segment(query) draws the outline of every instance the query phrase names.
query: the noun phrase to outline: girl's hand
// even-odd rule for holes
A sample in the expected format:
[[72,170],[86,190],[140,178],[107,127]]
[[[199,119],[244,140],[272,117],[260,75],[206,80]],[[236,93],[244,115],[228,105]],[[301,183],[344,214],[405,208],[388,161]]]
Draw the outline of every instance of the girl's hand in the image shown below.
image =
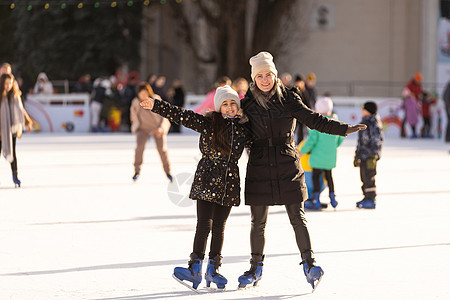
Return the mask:
[[152,109],[154,105],[154,101],[153,99],[149,97],[148,99],[140,102],[140,106],[144,108],[144,109],[148,109],[150,110]]

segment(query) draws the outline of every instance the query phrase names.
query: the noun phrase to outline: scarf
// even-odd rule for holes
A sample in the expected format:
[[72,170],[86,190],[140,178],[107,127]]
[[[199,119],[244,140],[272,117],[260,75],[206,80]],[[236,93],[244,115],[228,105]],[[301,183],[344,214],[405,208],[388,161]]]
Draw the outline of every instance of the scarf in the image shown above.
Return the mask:
[[4,97],[1,101],[0,109],[1,131],[1,150],[4,156],[10,163],[13,161],[12,150],[12,135],[16,134],[20,139],[25,123],[22,103],[20,99],[15,97],[12,101],[9,101],[7,97]]

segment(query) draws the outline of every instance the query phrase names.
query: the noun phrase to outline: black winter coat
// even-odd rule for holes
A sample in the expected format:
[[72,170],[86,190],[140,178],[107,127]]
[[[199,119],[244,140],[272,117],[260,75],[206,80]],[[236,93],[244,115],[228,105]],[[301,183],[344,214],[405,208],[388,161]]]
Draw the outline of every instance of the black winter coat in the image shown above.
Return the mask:
[[292,141],[293,133],[297,120],[312,129],[331,134],[345,136],[349,125],[344,123],[327,118],[311,110],[303,103],[298,95],[290,91],[283,90],[281,99],[275,94],[268,102],[269,110],[265,109],[258,104],[250,90],[241,101],[241,106],[248,118],[254,141],[250,151],[245,184],[245,204],[250,205],[282,205],[291,204],[308,199],[307,188],[305,183],[304,172],[300,164],[299,156]]
[[383,135],[382,124],[381,120],[378,114],[367,116],[362,118],[361,124],[367,125],[367,129],[358,132],[358,141],[355,156],[358,159],[365,160],[369,158],[369,156],[374,155],[376,156],[378,161],[380,158],[383,139]]
[[241,156],[245,146],[248,146],[251,141],[248,127],[244,124],[239,123],[240,118],[230,119],[225,119],[226,123],[226,130],[229,130],[231,141],[231,152],[229,156],[215,150],[212,144],[212,138],[213,132],[210,120],[204,116],[176,106],[166,102],[155,99],[152,111],[166,118],[170,121],[194,130],[200,133],[199,146],[202,156],[198,164],[189,197],[195,200],[202,200],[215,203],[224,206],[238,206],[240,203],[240,178],[239,174],[238,161]]

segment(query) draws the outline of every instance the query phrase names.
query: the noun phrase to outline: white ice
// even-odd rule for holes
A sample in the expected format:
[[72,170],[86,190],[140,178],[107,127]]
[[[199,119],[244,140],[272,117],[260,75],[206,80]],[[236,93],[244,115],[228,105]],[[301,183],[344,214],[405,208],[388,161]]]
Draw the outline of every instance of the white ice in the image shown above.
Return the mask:
[[[378,167],[378,201],[376,210],[357,210],[354,203],[361,199],[359,172],[352,164],[356,137],[347,138],[338,152],[338,167],[333,170],[338,204],[336,212],[330,208],[321,212],[307,212],[308,225],[317,262],[325,271],[324,279],[313,295],[299,264],[300,258],[290,223],[283,207],[271,207],[266,232],[265,264],[260,287],[237,291],[237,277],[249,268],[249,239],[250,219],[249,208],[243,204],[233,209],[226,228],[221,272],[229,281],[226,292],[197,295],[175,281],[171,276],[174,266],[185,266],[191,251],[196,221],[195,203],[186,198],[189,191],[189,182],[199,158],[198,135],[186,132],[180,135],[168,135],[168,146],[174,177],[181,182],[168,184],[153,142],[148,143],[141,176],[136,183],[132,182],[135,139],[132,134],[26,134],[17,144],[21,189],[14,189],[9,164],[2,158],[0,162],[0,299],[114,299],[127,300],[160,299],[431,299],[450,299],[450,164],[449,145],[439,140],[414,140],[386,139]],[[246,155],[240,162],[242,180],[245,175]],[[326,190],[320,198],[327,202]]]

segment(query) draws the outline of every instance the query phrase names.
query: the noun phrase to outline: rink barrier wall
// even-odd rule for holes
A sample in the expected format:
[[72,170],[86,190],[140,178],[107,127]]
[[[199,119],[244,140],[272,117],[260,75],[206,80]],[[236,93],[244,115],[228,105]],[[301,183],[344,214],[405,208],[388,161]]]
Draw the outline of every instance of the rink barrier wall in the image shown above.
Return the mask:
[[[364,103],[368,101],[376,102],[378,106],[378,112],[383,122],[383,126],[386,137],[400,138],[401,126],[404,116],[404,112],[402,108],[403,100],[399,97],[363,97],[341,96],[332,97],[334,105],[333,112],[338,115],[339,120],[351,124],[358,124],[361,120],[361,108]],[[442,100],[438,99],[437,103],[431,107],[431,120],[432,126],[431,133],[435,138],[444,139],[444,137],[447,122],[447,118],[445,112],[445,106]],[[206,95],[197,95],[187,94],[185,108],[190,109],[194,109],[205,100]],[[420,129],[423,123],[422,118],[419,118],[419,123],[417,126],[417,133],[420,134]],[[411,128],[406,124],[407,137],[411,135]]]
[[38,94],[29,94],[24,104],[26,110],[30,116],[35,122],[34,130],[44,132],[89,132],[90,117],[89,110],[89,94],[85,93],[73,93],[69,94],[54,94],[50,95]]

